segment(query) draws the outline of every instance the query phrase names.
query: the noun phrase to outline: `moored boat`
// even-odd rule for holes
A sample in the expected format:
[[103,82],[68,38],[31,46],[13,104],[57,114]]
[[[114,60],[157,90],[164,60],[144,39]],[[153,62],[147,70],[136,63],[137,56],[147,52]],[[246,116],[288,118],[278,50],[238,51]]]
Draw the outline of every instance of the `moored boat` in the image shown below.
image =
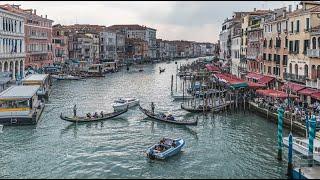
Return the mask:
[[92,122],[101,121],[113,118],[125,113],[126,112],[128,111],[128,108],[124,109],[126,110],[119,111],[115,111],[111,113],[104,114],[102,115],[104,116],[100,115],[96,117],[90,117],[84,116],[86,117],[81,117],[75,116],[77,117],[71,116],[72,117],[64,116],[63,116],[61,112],[60,117],[63,120],[76,123],[81,122]]
[[232,101],[227,101],[224,103],[217,103],[219,102],[218,100],[216,105],[211,105],[203,106],[205,105],[191,106],[186,105],[183,103],[181,103],[181,108],[185,110],[193,113],[208,112],[212,111],[213,112],[218,112],[222,110],[228,106],[231,102]]
[[61,74],[57,75],[52,75],[53,80],[54,79],[61,80],[79,80],[83,78],[76,76],[75,76],[64,74]]
[[150,111],[146,109],[142,108],[139,104],[139,109],[146,115],[151,118],[159,121],[166,122],[174,124],[185,125],[197,125],[198,121],[197,120],[195,121],[185,121],[175,120],[175,117],[171,116],[166,116],[166,115],[162,113],[154,114]]
[[175,100],[189,99],[193,99],[193,96],[191,95],[185,94],[187,95],[179,94],[174,94],[172,95],[171,95],[174,99]]
[[152,159],[156,159],[163,160],[177,154],[181,152],[182,147],[185,145],[185,141],[181,138],[179,139],[163,138],[160,142],[150,147],[146,150],[146,154],[148,158]]
[[[292,147],[294,151],[300,154],[301,154],[306,157],[308,156],[308,149],[309,139],[307,138],[297,137],[293,137],[293,142]],[[314,139],[314,143],[313,157],[315,161],[320,162],[320,141],[316,139]],[[288,137],[284,137],[283,140],[283,144],[287,147],[289,147],[289,139]]]
[[140,100],[134,97],[127,97],[125,98],[119,98],[117,101],[116,99],[112,105],[113,109],[114,107],[114,111],[121,111],[127,108],[128,106],[128,108],[135,107],[133,106],[139,105]]

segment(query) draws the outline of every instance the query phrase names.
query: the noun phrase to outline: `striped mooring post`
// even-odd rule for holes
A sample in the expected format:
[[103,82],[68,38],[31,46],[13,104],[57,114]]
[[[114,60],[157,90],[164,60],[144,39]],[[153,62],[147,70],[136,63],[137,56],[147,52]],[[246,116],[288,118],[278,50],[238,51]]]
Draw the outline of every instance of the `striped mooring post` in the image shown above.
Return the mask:
[[293,165],[292,161],[293,157],[293,150],[292,152],[293,141],[292,132],[290,132],[289,137],[289,141],[288,156],[288,165],[287,174],[291,180],[291,178],[294,178],[292,177]]
[[310,127],[309,134],[309,138],[308,155],[308,163],[309,167],[312,167],[313,161],[313,148],[314,140],[316,132],[315,133],[316,127],[316,119],[315,115],[312,115],[312,116],[309,122]]
[[283,107],[279,107],[281,108],[278,108],[278,156],[277,158],[280,162],[282,159],[282,150],[283,138],[282,134],[283,130],[283,119],[284,111]]

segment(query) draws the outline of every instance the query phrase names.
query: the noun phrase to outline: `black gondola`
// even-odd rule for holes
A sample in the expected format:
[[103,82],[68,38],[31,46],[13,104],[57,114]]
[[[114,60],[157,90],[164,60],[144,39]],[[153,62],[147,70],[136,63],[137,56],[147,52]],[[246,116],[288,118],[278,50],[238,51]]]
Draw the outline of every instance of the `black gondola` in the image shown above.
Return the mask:
[[91,118],[85,117],[71,117],[63,116],[61,112],[60,118],[63,120],[71,122],[76,122],[74,123],[81,122],[94,122],[101,121],[113,118],[125,113],[126,111],[127,113],[128,109],[127,107],[126,109],[122,111],[118,111],[110,113],[104,114],[103,117],[100,115],[96,118],[92,117]]
[[160,114],[154,114],[150,111],[146,109],[142,108],[139,104],[139,109],[146,115],[151,118],[159,121],[166,122],[174,124],[185,125],[197,125],[198,121],[197,120],[195,121],[189,122],[191,121],[182,121],[172,120],[166,119],[161,117]]
[[161,73],[165,71],[165,67],[164,69],[159,68],[160,72]]
[[217,112],[221,111],[221,110],[229,105],[229,103],[224,104],[215,106],[215,107],[208,106],[207,108],[205,107],[199,106],[195,108],[192,107],[192,108],[185,106],[182,102],[181,107],[181,108],[189,112],[195,113],[208,112],[212,111],[213,112]]

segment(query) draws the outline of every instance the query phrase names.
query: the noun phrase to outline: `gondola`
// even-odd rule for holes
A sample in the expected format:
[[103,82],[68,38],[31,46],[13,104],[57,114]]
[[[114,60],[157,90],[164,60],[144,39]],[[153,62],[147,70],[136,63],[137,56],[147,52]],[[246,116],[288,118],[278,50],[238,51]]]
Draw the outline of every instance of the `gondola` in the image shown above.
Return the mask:
[[164,118],[162,118],[160,114],[154,114],[150,111],[146,109],[142,108],[139,104],[139,109],[146,115],[151,118],[159,121],[166,122],[174,124],[185,125],[197,125],[198,121],[197,120],[195,121],[182,121],[172,120]]
[[81,122],[94,122],[101,121],[113,118],[125,113],[126,112],[128,111],[128,108],[124,109],[126,110],[121,111],[117,111],[110,113],[104,114],[102,118],[100,115],[96,118],[90,117],[92,118],[84,117],[71,117],[63,116],[61,112],[60,118],[63,120],[76,123]]
[[218,105],[214,107],[208,106],[207,108],[199,107],[199,106],[195,108],[192,107],[192,108],[185,106],[182,102],[181,107],[181,108],[189,112],[195,113],[208,112],[212,111],[213,112],[217,112],[221,111],[221,110],[229,105],[229,103]]
[[165,67],[164,69],[159,68],[160,72],[161,73],[165,71]]

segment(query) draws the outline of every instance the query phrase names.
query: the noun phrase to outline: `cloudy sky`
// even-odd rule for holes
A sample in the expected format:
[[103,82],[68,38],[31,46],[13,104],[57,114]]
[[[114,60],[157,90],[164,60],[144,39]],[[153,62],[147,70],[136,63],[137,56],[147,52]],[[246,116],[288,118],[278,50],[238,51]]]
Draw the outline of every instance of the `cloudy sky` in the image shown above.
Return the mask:
[[43,15],[47,14],[50,19],[54,20],[54,24],[58,23],[67,25],[76,23],[81,24],[96,24],[109,26],[115,24],[136,24],[145,25],[157,29],[157,38],[172,40],[182,39],[183,40],[191,40],[205,42],[217,42],[221,24],[226,17],[231,17],[233,11],[252,11],[255,7],[258,9],[273,9],[292,4],[294,8],[298,3],[294,1],[214,1],[210,2],[206,1],[160,1],[138,1],[134,2],[116,1],[86,1],[75,2],[71,1],[20,1],[16,2],[12,1],[2,1],[0,4],[20,4],[22,9],[37,9],[37,15]]

